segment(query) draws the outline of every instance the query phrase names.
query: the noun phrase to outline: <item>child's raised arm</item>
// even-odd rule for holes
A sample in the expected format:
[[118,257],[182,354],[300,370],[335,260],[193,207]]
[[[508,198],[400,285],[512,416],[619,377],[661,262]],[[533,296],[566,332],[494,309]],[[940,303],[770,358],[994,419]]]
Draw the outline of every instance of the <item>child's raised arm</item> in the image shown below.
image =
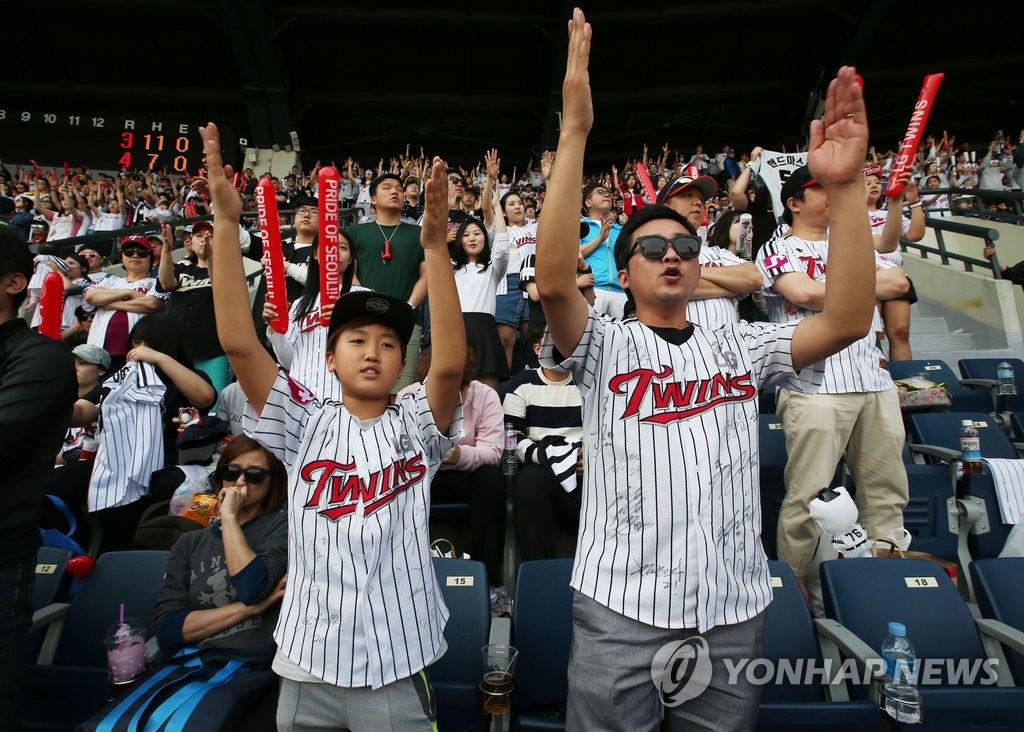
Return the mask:
[[430,299],[430,321],[432,341],[432,359],[426,382],[427,397],[437,428],[445,433],[454,415],[466,359],[466,339],[461,307],[447,246],[448,180],[446,164],[438,157],[434,157],[431,177],[424,184],[425,205],[421,236],[421,244],[424,254],[428,295]]
[[216,125],[210,122],[206,127],[200,127],[207,159],[208,184],[214,208],[214,230],[212,242],[211,276],[218,337],[244,393],[256,412],[261,413],[278,374],[278,367],[259,342],[249,307],[249,296],[238,239],[238,230],[241,211],[241,200],[238,192],[231,184],[232,168],[223,164],[219,135]]

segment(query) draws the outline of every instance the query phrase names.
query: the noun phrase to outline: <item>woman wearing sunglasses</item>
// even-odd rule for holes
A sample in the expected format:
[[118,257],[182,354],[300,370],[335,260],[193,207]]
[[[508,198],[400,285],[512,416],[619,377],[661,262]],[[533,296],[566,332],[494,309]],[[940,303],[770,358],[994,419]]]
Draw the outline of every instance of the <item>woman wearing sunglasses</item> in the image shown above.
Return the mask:
[[112,371],[118,369],[124,364],[127,351],[128,334],[145,314],[162,311],[169,294],[157,290],[157,278],[149,276],[153,261],[153,253],[149,241],[143,237],[133,235],[124,237],[120,244],[120,252],[125,271],[124,277],[111,275],[96,285],[86,289],[84,295],[85,302],[95,308],[95,318],[90,333],[88,343],[105,349],[112,359]]
[[236,648],[270,643],[285,585],[287,533],[285,513],[281,509],[287,490],[286,467],[257,441],[240,435],[226,447],[212,480],[218,493],[220,522],[202,530],[187,533],[173,546],[167,561],[165,581],[154,610],[158,643],[165,653],[172,654],[184,645]]

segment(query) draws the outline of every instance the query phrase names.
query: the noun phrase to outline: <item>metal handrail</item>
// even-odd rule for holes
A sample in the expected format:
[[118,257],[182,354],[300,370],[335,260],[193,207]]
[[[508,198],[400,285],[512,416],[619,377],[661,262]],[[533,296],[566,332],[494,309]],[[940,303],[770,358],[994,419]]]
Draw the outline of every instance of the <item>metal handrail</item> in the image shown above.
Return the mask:
[[919,242],[911,242],[901,238],[900,243],[902,250],[914,249],[920,252],[922,259],[927,259],[929,254],[935,254],[939,256],[943,265],[949,265],[951,260],[962,262],[966,272],[973,272],[974,265],[991,269],[993,279],[1003,279],[997,255],[993,254],[992,258],[988,260],[972,257],[947,250],[943,236],[943,232],[956,233],[983,239],[986,247],[994,247],[994,243],[1000,238],[1000,232],[996,229],[975,224],[955,221],[940,217],[926,217],[926,226],[934,230],[937,246],[933,247]]
[[1017,225],[1024,224],[1024,191],[1013,191],[949,187],[951,188],[918,189],[921,197],[946,194],[950,196],[973,197],[981,210],[962,209],[950,208],[950,212],[967,217],[994,216],[984,211],[985,204],[984,199],[1008,201],[1013,202],[1016,213],[998,213],[993,215],[998,219]]

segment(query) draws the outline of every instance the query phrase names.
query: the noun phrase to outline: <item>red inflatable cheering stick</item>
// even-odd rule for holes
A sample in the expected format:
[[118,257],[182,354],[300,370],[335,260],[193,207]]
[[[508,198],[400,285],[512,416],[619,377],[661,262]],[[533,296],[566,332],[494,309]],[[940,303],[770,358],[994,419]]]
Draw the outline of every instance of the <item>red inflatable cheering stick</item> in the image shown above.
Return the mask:
[[336,168],[329,166],[320,170],[318,176],[318,189],[319,229],[318,243],[321,313],[321,322],[324,327],[329,326],[329,316],[323,315],[325,307],[334,305],[338,298],[341,285],[341,274],[338,244],[340,223],[339,212],[340,174]]
[[643,188],[647,195],[649,204],[654,204],[656,201],[657,194],[648,172],[642,164],[638,163],[636,166],[636,174]]
[[270,322],[270,326],[277,332],[283,334],[287,332],[288,324],[288,306],[285,285],[284,263],[275,190],[271,181],[265,179],[260,181],[256,188],[256,200],[259,224],[263,240],[263,255],[262,259],[267,285],[266,300],[275,306],[277,314]]
[[886,196],[892,198],[902,194],[904,188],[904,184],[901,179],[906,170],[912,166],[939,88],[944,77],[942,73],[926,75],[908,127],[906,134],[902,142],[894,165],[890,172]]
[[44,277],[39,305],[41,321],[39,327],[39,333],[59,341],[61,334],[64,287],[64,280],[58,272],[49,272]]

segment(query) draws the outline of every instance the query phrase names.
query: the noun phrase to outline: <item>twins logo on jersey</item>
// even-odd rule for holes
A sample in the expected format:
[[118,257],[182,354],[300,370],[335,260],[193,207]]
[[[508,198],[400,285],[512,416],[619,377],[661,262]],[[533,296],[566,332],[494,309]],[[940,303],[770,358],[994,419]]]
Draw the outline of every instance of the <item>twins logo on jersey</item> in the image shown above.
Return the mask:
[[650,394],[653,407],[651,414],[641,417],[640,421],[663,425],[697,416],[721,404],[746,401],[755,397],[756,393],[750,372],[732,375],[720,373],[709,378],[689,381],[672,381],[673,368],[666,366],[660,371],[641,368],[613,377],[608,384],[609,390],[618,395],[627,395],[627,405],[620,419],[627,419],[638,415],[642,405]]
[[286,378],[291,393],[292,399],[300,405],[306,405],[312,402],[315,396],[312,391],[302,384],[289,377]]
[[423,481],[427,473],[422,454],[408,458],[401,458],[384,467],[381,471],[370,473],[366,481],[358,476],[355,462],[341,463],[326,459],[309,462],[299,471],[302,480],[315,485],[304,508],[319,508],[323,494],[327,493],[326,507],[316,512],[333,522],[353,514],[361,501],[367,516],[389,504],[403,492]]
[[322,325],[322,317],[320,308],[316,308],[315,310],[303,317],[299,324],[299,330],[304,333],[306,333],[314,331]]
[[790,261],[786,256],[778,253],[772,253],[764,258],[764,268],[770,271],[785,266]]

